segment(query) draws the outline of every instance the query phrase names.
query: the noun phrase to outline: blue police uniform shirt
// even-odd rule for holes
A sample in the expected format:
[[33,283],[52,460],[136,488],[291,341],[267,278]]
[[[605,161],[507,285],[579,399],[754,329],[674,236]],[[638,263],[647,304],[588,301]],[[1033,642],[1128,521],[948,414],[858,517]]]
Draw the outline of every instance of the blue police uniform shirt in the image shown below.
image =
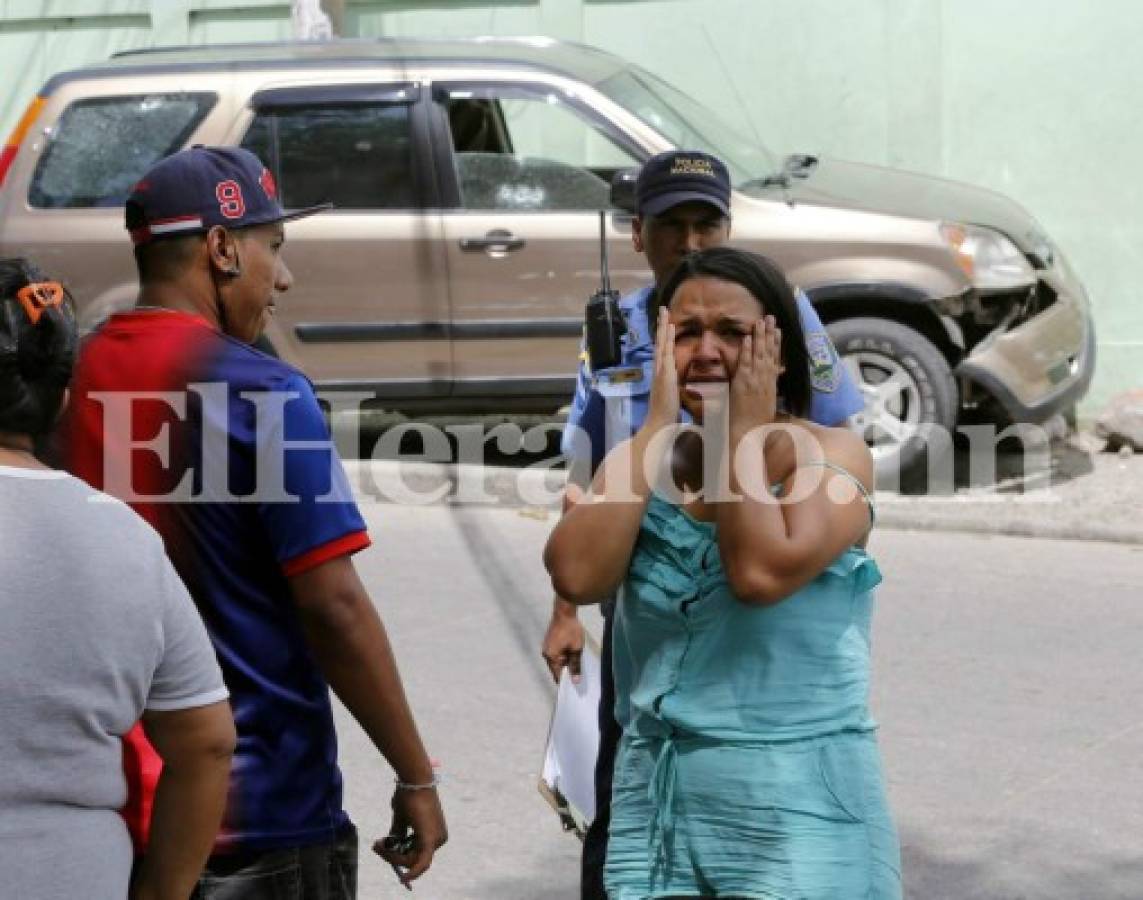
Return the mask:
[[[595,379],[587,367],[586,354],[581,356],[574,399],[562,436],[561,450],[571,463],[589,463],[593,471],[612,447],[631,436],[642,424],[647,412],[653,373],[654,344],[648,323],[648,304],[655,287],[650,285],[625,296],[618,302],[627,322],[627,332],[623,335],[621,363],[608,374],[622,370],[619,378]],[[822,425],[835,426],[862,410],[864,401],[846,366],[840,362],[837,353],[808,297],[798,288],[795,295],[811,363],[812,400],[809,418]]]

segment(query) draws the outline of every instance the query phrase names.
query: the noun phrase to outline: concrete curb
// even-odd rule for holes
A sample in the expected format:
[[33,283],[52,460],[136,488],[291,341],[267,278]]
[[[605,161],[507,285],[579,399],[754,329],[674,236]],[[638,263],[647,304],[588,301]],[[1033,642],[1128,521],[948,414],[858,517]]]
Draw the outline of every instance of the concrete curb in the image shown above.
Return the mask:
[[[1088,511],[1051,491],[1033,491],[1022,495],[974,492],[935,497],[906,497],[882,491],[876,494],[878,526],[896,530],[941,531],[1060,540],[1093,541],[1143,545],[1143,526],[1103,523],[1097,510]],[[364,501],[413,505],[495,506],[530,510],[545,514],[557,511],[566,477],[565,470],[543,467],[517,468],[411,462],[350,460],[345,463],[355,494]],[[1050,511],[1067,513],[1063,520],[1045,514]]]
[[1019,515],[998,516],[998,507],[1020,504],[1019,500],[1000,500],[996,503],[983,505],[977,501],[976,506],[957,509],[941,502],[942,498],[903,500],[901,508],[882,501],[882,496],[878,494],[878,527],[897,530],[953,532],[1059,540],[1088,541],[1143,545],[1143,527],[1125,527],[1102,524],[1098,522],[1057,522],[1035,517],[1033,504],[1026,504]]

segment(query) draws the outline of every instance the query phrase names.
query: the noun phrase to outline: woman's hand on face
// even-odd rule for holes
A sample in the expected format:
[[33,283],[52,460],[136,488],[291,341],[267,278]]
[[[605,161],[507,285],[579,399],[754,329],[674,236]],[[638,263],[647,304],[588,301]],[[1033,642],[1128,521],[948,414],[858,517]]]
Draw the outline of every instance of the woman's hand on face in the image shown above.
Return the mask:
[[738,434],[744,434],[756,428],[773,423],[777,413],[777,379],[784,369],[780,361],[781,332],[772,316],[767,315],[757,320],[750,334],[744,338],[737,368],[730,385],[730,425]]
[[669,319],[666,308],[660,308],[656,332],[654,363],[654,372],[651,389],[646,424],[655,430],[676,424],[679,418],[680,404],[678,377],[675,361],[675,330]]

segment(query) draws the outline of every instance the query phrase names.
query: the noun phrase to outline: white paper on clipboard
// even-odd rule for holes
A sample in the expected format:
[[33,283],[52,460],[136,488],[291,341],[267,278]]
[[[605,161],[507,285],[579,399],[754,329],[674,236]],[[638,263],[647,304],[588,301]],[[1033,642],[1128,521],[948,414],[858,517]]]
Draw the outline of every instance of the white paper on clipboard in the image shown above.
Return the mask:
[[567,669],[562,671],[545,749],[543,767],[539,785],[540,792],[560,815],[566,829],[575,831],[581,838],[595,816],[594,770],[599,746],[600,658],[598,645],[587,635],[581,658],[581,677],[578,684],[573,683]]

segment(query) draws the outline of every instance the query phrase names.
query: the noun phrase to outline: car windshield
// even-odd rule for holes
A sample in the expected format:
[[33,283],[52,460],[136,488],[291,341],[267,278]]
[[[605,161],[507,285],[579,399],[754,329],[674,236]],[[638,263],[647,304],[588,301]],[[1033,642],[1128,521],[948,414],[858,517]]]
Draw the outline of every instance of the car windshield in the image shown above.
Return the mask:
[[698,102],[645,70],[631,66],[595,85],[601,92],[631,112],[678,148],[703,150],[718,157],[726,164],[735,187],[747,186],[776,173],[780,167],[773,155],[756,139],[744,137]]

